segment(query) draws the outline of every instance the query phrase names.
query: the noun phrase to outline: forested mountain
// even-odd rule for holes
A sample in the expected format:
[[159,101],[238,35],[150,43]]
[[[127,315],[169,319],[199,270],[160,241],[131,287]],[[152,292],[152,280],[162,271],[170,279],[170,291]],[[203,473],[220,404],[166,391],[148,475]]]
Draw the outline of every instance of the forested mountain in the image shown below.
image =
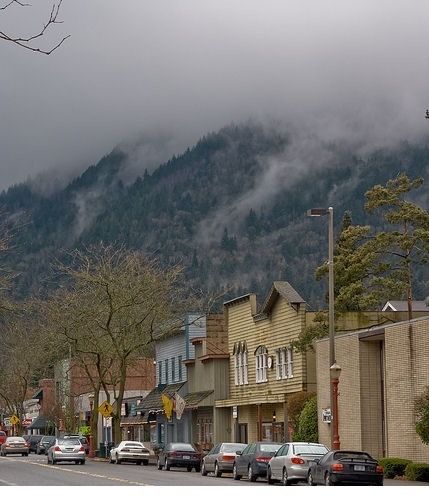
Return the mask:
[[[183,263],[190,286],[213,290],[231,287],[228,297],[251,292],[266,294],[273,280],[284,279],[290,282],[313,307],[324,306],[326,283],[315,282],[314,269],[327,258],[327,220],[309,218],[304,215],[308,208],[334,206],[337,232],[345,210],[351,210],[354,224],[369,220],[363,211],[364,193],[375,184],[384,183],[402,170],[410,176],[428,176],[429,150],[426,144],[401,144],[394,148],[363,153],[348,144],[324,144],[316,139],[277,131],[253,124],[227,127],[203,138],[193,147],[150,172],[145,171],[131,183],[125,184],[121,179],[128,160],[127,152],[117,148],[62,189],[51,195],[42,195],[28,183],[14,186],[0,195],[0,207],[9,219],[20,217],[24,221],[17,231],[13,248],[8,257],[8,266],[18,273],[15,290],[18,296],[42,293],[54,285],[49,266],[65,250],[99,241],[122,243],[131,248],[141,248],[166,264]],[[416,298],[428,296],[429,272],[420,269]],[[429,186],[425,185],[418,193],[420,204],[427,207]]]

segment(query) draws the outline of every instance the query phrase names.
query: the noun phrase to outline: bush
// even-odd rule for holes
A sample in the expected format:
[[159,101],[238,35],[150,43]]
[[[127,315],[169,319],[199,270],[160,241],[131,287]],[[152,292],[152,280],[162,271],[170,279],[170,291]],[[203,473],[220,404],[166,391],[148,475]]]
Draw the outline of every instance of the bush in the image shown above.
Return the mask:
[[423,463],[409,463],[405,469],[405,475],[406,479],[412,481],[416,481],[429,482],[429,464]]
[[411,464],[412,461],[407,459],[397,458],[391,457],[393,458],[383,458],[379,460],[379,464],[383,467],[384,471],[384,476],[391,479],[397,476],[403,476],[405,473],[405,469],[408,464]]
[[308,400],[315,396],[314,392],[302,391],[295,393],[288,397],[287,406],[287,410],[289,422],[295,432],[297,429],[300,415],[305,405]]
[[318,442],[318,427],[317,398],[318,397],[314,396],[307,401],[299,417],[298,422],[298,427],[297,431],[293,434],[293,440],[295,441]]
[[427,386],[424,391],[421,395],[416,401],[415,406],[416,418],[416,431],[419,436],[424,444],[429,444],[429,386]]

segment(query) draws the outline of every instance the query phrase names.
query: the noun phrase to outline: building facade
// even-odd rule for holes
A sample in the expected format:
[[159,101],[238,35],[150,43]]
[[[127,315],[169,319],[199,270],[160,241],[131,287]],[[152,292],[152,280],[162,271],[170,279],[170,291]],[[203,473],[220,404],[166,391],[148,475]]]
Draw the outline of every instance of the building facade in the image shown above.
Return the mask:
[[297,339],[306,322],[306,303],[288,282],[275,281],[262,307],[258,311],[255,294],[249,294],[232,300],[224,304],[228,337],[228,351],[230,355],[229,376],[229,398],[215,400],[215,406],[218,411],[223,409],[227,427],[230,431],[230,440],[236,442],[250,442],[258,440],[275,441],[286,441],[289,436],[287,409],[288,396],[299,391],[312,391],[316,390],[315,362],[313,353],[303,354],[292,351],[291,342]]
[[[377,458],[385,456],[406,458],[418,462],[429,462],[429,446],[422,443],[415,430],[415,417],[414,408],[415,400],[429,384],[429,316],[375,328],[336,335],[335,339],[336,359],[341,368],[339,383],[339,431],[341,447],[366,451]],[[317,385],[318,389],[319,441],[330,446],[330,424],[323,421],[324,411],[330,407],[329,346],[328,338],[316,341]]]

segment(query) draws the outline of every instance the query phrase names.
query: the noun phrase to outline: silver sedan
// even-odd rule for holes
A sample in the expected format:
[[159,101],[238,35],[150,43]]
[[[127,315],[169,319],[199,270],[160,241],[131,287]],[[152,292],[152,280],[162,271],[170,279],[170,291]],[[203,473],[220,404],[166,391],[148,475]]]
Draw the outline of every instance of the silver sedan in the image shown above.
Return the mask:
[[141,442],[133,441],[122,441],[121,443],[110,451],[110,463],[120,464],[123,462],[134,462],[139,464],[148,465],[149,460],[150,452]]
[[330,450],[322,444],[317,443],[295,442],[290,442],[283,444],[272,458],[268,464],[267,475],[268,483],[272,485],[275,481],[279,481],[285,486],[300,481],[306,481],[308,471],[311,464],[316,459],[320,458]]
[[59,438],[54,441],[53,445],[49,449],[47,455],[47,464],[51,463],[54,465],[60,462],[67,462],[71,461],[77,464],[85,464],[85,452],[84,448],[78,438],[69,439]]

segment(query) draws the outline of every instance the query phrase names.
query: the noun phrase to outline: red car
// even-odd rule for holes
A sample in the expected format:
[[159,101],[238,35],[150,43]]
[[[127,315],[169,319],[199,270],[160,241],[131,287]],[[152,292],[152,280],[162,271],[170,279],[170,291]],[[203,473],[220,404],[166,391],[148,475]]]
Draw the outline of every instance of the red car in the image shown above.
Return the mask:
[[0,447],[6,440],[7,436],[5,432],[4,431],[0,431]]

